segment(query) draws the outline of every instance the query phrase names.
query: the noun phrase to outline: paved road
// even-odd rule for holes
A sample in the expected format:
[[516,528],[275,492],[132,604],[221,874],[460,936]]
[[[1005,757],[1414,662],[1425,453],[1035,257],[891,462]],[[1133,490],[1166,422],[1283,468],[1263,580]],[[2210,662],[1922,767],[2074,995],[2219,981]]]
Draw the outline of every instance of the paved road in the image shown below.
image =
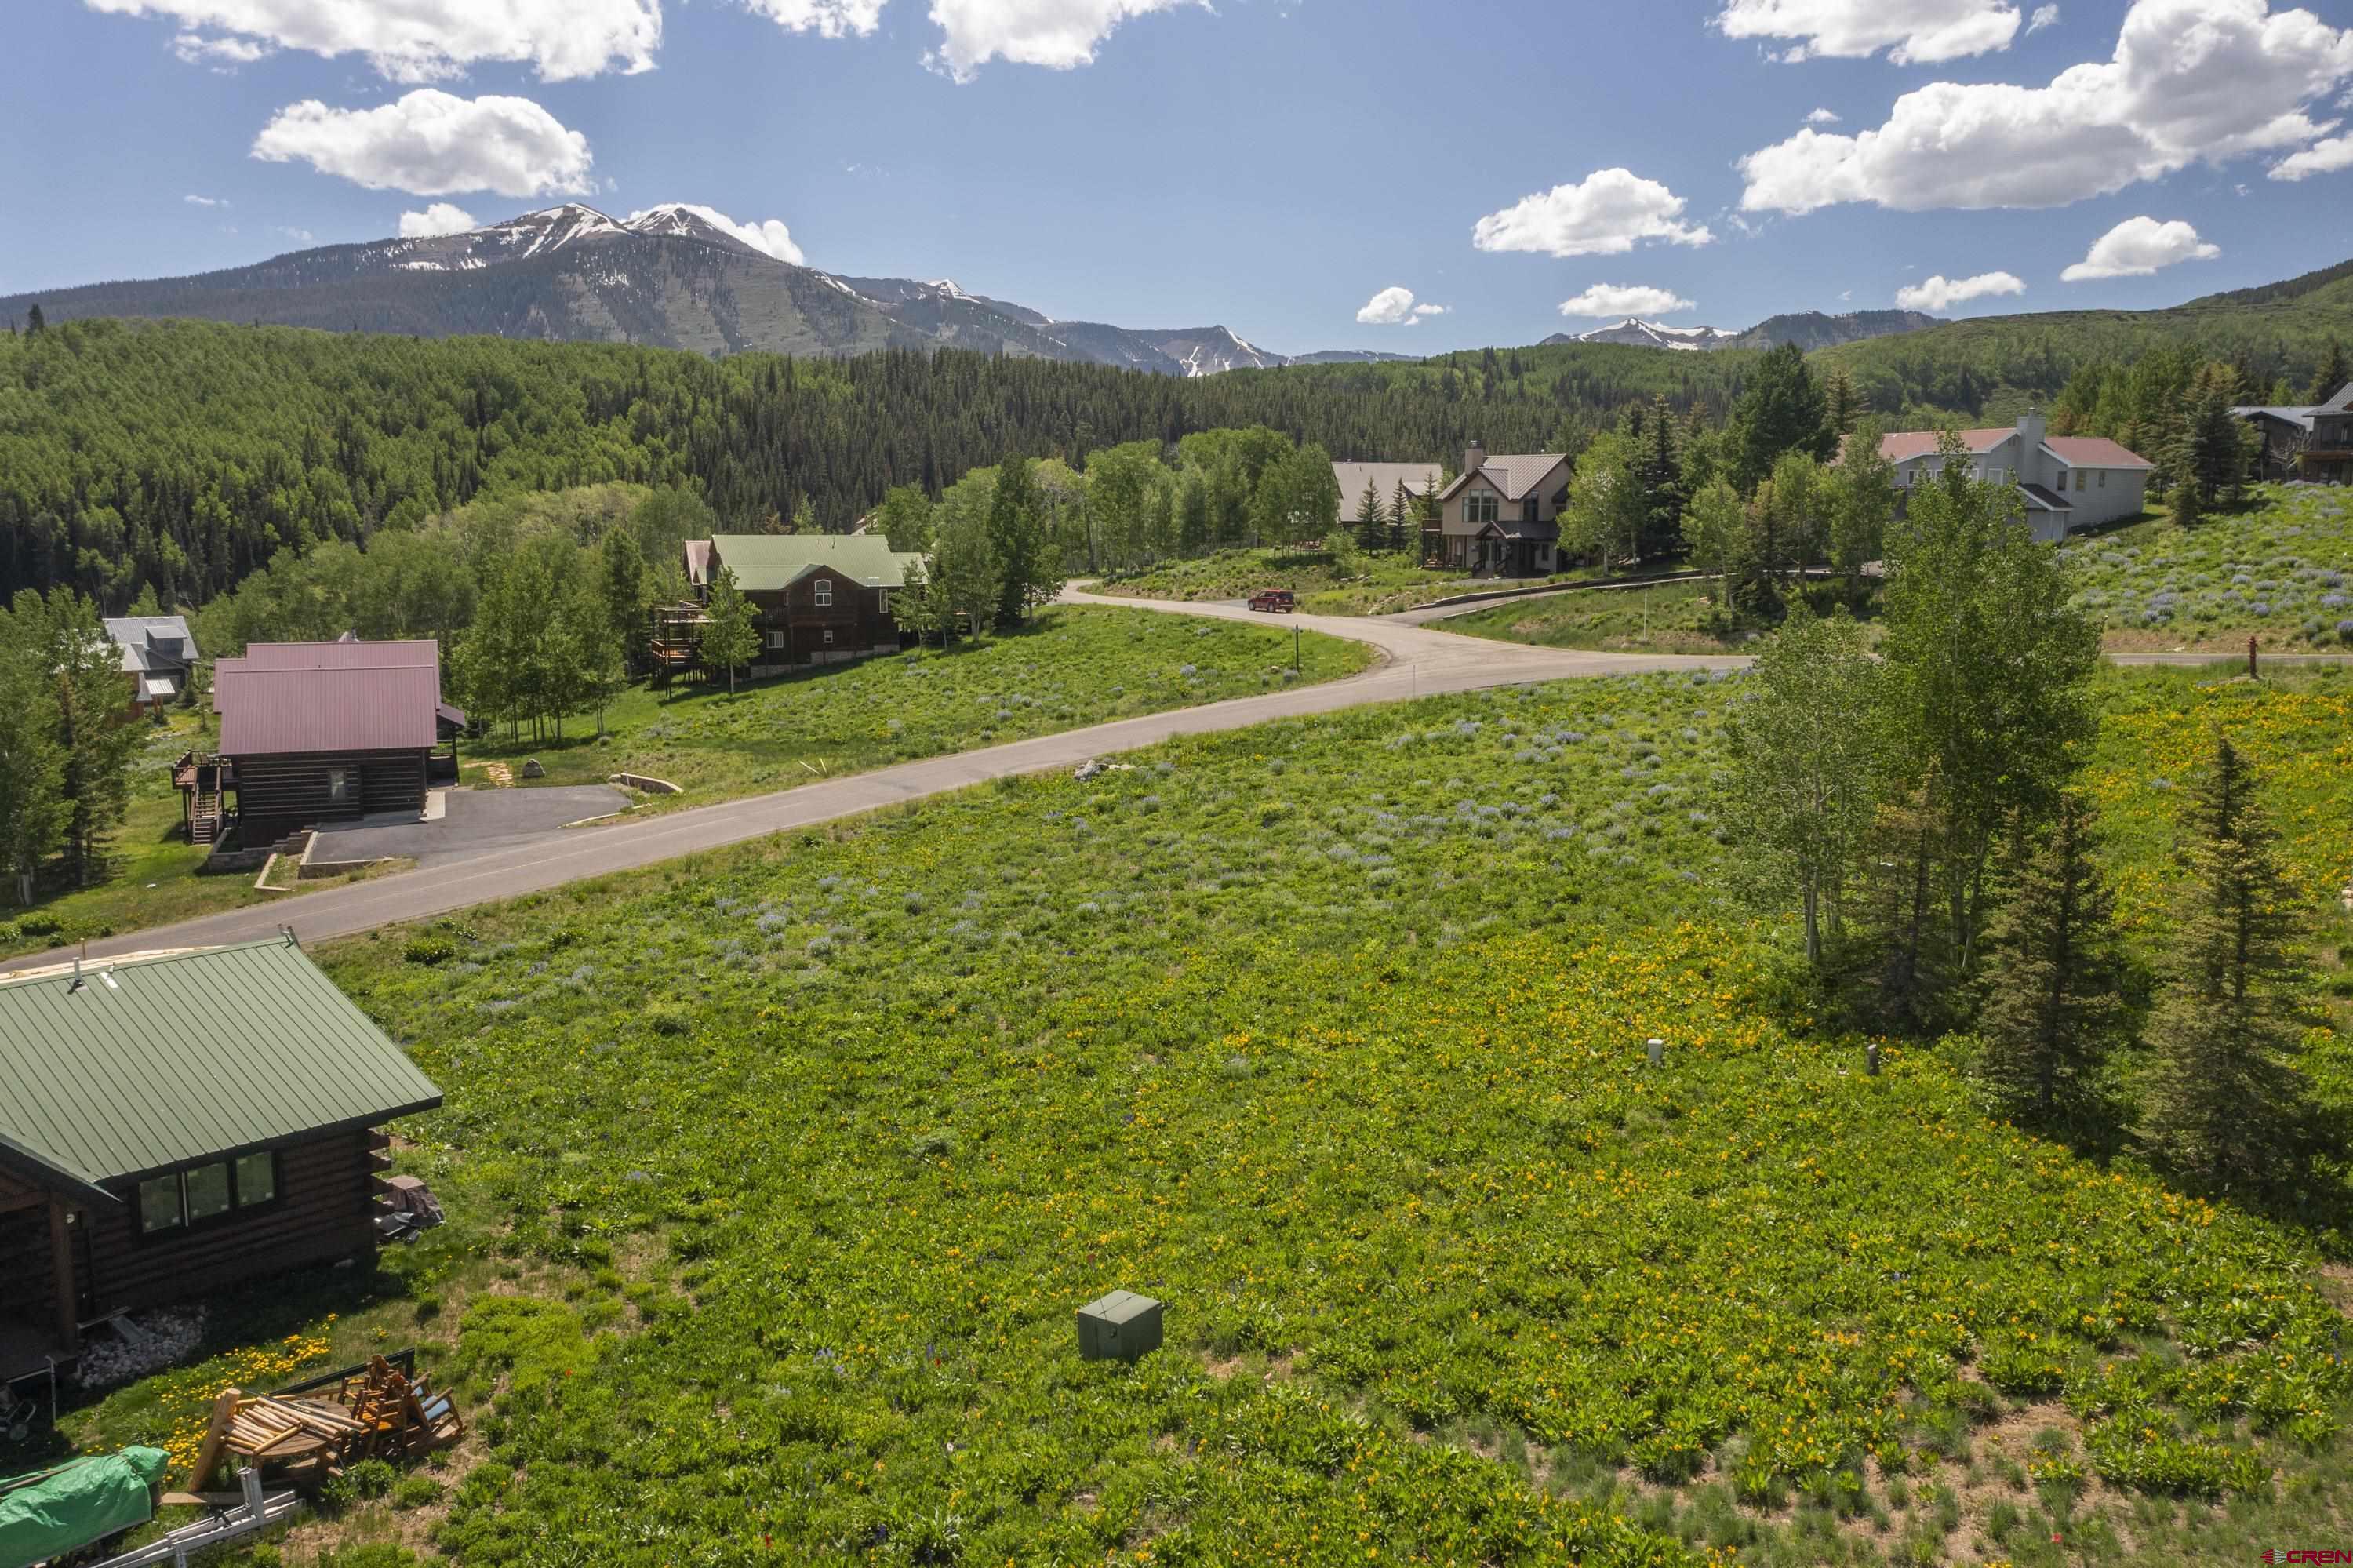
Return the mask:
[[[92,957],[261,939],[287,924],[306,942],[320,941],[807,827],[1009,776],[1071,768],[1091,758],[1148,747],[1177,736],[1215,732],[1369,704],[1556,679],[1742,666],[1740,658],[1658,656],[1557,651],[1480,640],[1369,618],[1254,615],[1242,606],[1105,599],[1073,591],[1067,601],[1301,628],[1373,645],[1384,657],[1373,669],[1345,680],[1129,719],[807,785],[791,790],[565,832],[558,838],[91,942]],[[63,951],[13,961],[11,970],[56,962],[70,955]]]

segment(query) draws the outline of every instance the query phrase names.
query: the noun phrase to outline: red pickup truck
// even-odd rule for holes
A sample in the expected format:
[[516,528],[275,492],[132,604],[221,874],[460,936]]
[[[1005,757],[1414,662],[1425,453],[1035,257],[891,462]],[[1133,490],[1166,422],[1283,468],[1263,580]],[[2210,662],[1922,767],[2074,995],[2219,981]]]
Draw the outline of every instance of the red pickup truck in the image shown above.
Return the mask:
[[1265,611],[1282,613],[1294,612],[1296,607],[1294,591],[1287,588],[1270,588],[1254,593],[1249,599],[1249,608],[1253,611]]

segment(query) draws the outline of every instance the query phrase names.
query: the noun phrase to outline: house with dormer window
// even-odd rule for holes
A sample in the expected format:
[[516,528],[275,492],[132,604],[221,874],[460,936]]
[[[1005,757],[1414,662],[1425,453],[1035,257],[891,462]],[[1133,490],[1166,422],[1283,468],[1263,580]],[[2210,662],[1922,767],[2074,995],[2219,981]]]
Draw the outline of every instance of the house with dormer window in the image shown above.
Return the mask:
[[[2028,523],[2039,540],[2058,541],[2071,533],[2137,515],[2144,510],[2151,462],[2105,437],[2049,437],[2043,415],[2031,409],[2013,427],[1956,431],[1967,451],[1959,458],[1975,482],[2008,484],[2017,491]],[[1945,469],[1941,431],[1890,432],[1882,438],[1881,453],[1893,466],[1899,493],[1925,485]]]
[[[763,650],[753,673],[762,674],[790,667],[843,662],[900,649],[903,639],[890,604],[922,556],[892,551],[883,535],[723,535],[685,544],[683,566],[699,601],[705,599],[720,571],[731,572],[737,588],[752,605]],[[658,630],[656,658],[663,657]]]
[[1475,442],[1467,450],[1462,472],[1440,493],[1439,521],[1434,535],[1426,535],[1426,557],[1430,562],[1485,576],[1523,577],[1550,575],[1558,566],[1558,517],[1567,502],[1572,465],[1567,453],[1491,454]]

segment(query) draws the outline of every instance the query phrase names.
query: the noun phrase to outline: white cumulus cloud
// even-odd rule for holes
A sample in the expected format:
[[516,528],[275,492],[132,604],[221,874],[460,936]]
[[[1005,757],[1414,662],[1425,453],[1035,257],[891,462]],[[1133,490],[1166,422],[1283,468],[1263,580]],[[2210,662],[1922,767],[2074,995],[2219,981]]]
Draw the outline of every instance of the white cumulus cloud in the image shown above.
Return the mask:
[[1597,283],[1559,305],[1563,316],[1593,318],[1659,315],[1694,308],[1694,302],[1678,296],[1669,289],[1641,285],[1620,285]]
[[1473,242],[1480,250],[1528,251],[1560,257],[1627,253],[1641,240],[1660,240],[1689,246],[1705,245],[1715,238],[1706,227],[1680,221],[1686,203],[1665,185],[1619,167],[1597,171],[1580,182],[1527,196],[1512,207],[1482,217],[1474,227]]
[[1839,122],[1841,118],[1838,113],[1825,107],[1818,107],[1810,111],[1806,117],[1806,122],[1810,124],[1823,124]]
[[[797,266],[805,264],[805,253],[794,240],[786,223],[774,218],[755,223],[741,223],[708,206],[685,203],[664,204],[667,208],[689,213],[728,233],[752,248],[782,261]],[[634,224],[662,207],[631,213],[627,221]]]
[[2287,157],[2269,170],[2269,178],[2295,183],[2314,175],[2340,171],[2353,166],[2353,135],[2342,135],[2321,141]]
[[398,235],[403,238],[431,238],[466,232],[480,227],[474,217],[453,204],[442,202],[430,204],[422,211],[410,210],[401,213],[398,224]]
[[1957,304],[1982,297],[2024,293],[2026,286],[2021,280],[2008,271],[1993,271],[1952,281],[1938,273],[1920,283],[1903,287],[1896,291],[1895,303],[1901,308],[1942,313]]
[[1730,37],[1798,40],[1774,57],[1788,63],[1813,58],[1863,58],[1885,49],[1894,64],[1934,63],[2007,48],[2020,26],[2020,10],[2002,0],[1729,0],[1715,24]]
[[885,0],[743,0],[749,10],[766,16],[791,31],[813,32],[824,37],[865,37],[875,33]]
[[1392,286],[1380,291],[1356,314],[1358,323],[1379,325],[1417,324],[1420,320],[1447,313],[1449,307],[1418,302],[1413,291],[1401,286]]
[[2165,175],[2191,164],[2306,145],[2334,126],[2314,122],[2306,110],[2353,75],[2353,29],[2334,29],[2306,10],[2270,11],[2267,0],[2136,0],[2126,14],[2111,59],[2072,67],[2044,87],[1939,81],[1897,99],[1884,125],[1849,136],[1808,130],[1742,158],[1743,209],[1803,213],[1840,203],[1866,202],[1898,209],[2057,207]]
[[2202,241],[2192,225],[2180,219],[2162,222],[2143,215],[2121,222],[2094,242],[2084,260],[2070,265],[2061,275],[2068,282],[2152,274],[2161,269],[2186,260],[2212,259],[2221,254],[2219,246]]
[[[1092,63],[1100,43],[1125,19],[1189,5],[1207,5],[1207,0],[933,0],[928,16],[943,30],[941,43],[926,61],[957,80],[967,81],[991,58],[1067,70]],[[784,0],[785,5],[808,4],[808,0]]]
[[226,207],[232,204],[226,198],[215,198],[196,194],[189,194],[183,196],[184,203],[206,208]]
[[169,17],[184,30],[173,46],[183,58],[247,62],[275,48],[331,57],[357,53],[390,80],[413,83],[458,77],[476,63],[521,63],[533,68],[543,80],[592,77],[610,69],[631,72],[651,69],[662,35],[659,0],[84,0],[91,9],[118,15]]
[[2029,36],[2057,24],[2061,17],[2061,6],[2055,3],[2041,5],[2031,16],[2025,32]]
[[313,99],[280,110],[256,138],[250,155],[267,162],[301,161],[367,187],[428,196],[481,190],[519,197],[554,192],[585,195],[593,191],[590,148],[585,135],[567,129],[534,101],[492,94],[468,101],[434,89],[418,89],[392,102],[369,110],[333,109]]

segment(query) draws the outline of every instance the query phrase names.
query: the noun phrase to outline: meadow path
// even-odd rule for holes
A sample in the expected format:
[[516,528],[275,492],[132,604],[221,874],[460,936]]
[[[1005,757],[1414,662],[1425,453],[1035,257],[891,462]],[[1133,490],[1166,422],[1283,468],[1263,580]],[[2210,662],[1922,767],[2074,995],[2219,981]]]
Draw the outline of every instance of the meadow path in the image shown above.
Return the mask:
[[[1301,628],[1373,646],[1383,657],[1373,668],[1347,679],[1136,717],[803,785],[793,789],[568,832],[459,861],[90,941],[90,957],[226,944],[273,937],[283,924],[311,944],[811,826],[1010,776],[1074,768],[1092,758],[1146,747],[1177,736],[1216,732],[1360,705],[1558,679],[1744,666],[1745,658],[1640,655],[1559,651],[1475,639],[1381,619],[1253,614],[1240,605],[1107,599],[1072,590],[1062,601]],[[63,949],[0,965],[10,971],[57,963],[72,956]]]

